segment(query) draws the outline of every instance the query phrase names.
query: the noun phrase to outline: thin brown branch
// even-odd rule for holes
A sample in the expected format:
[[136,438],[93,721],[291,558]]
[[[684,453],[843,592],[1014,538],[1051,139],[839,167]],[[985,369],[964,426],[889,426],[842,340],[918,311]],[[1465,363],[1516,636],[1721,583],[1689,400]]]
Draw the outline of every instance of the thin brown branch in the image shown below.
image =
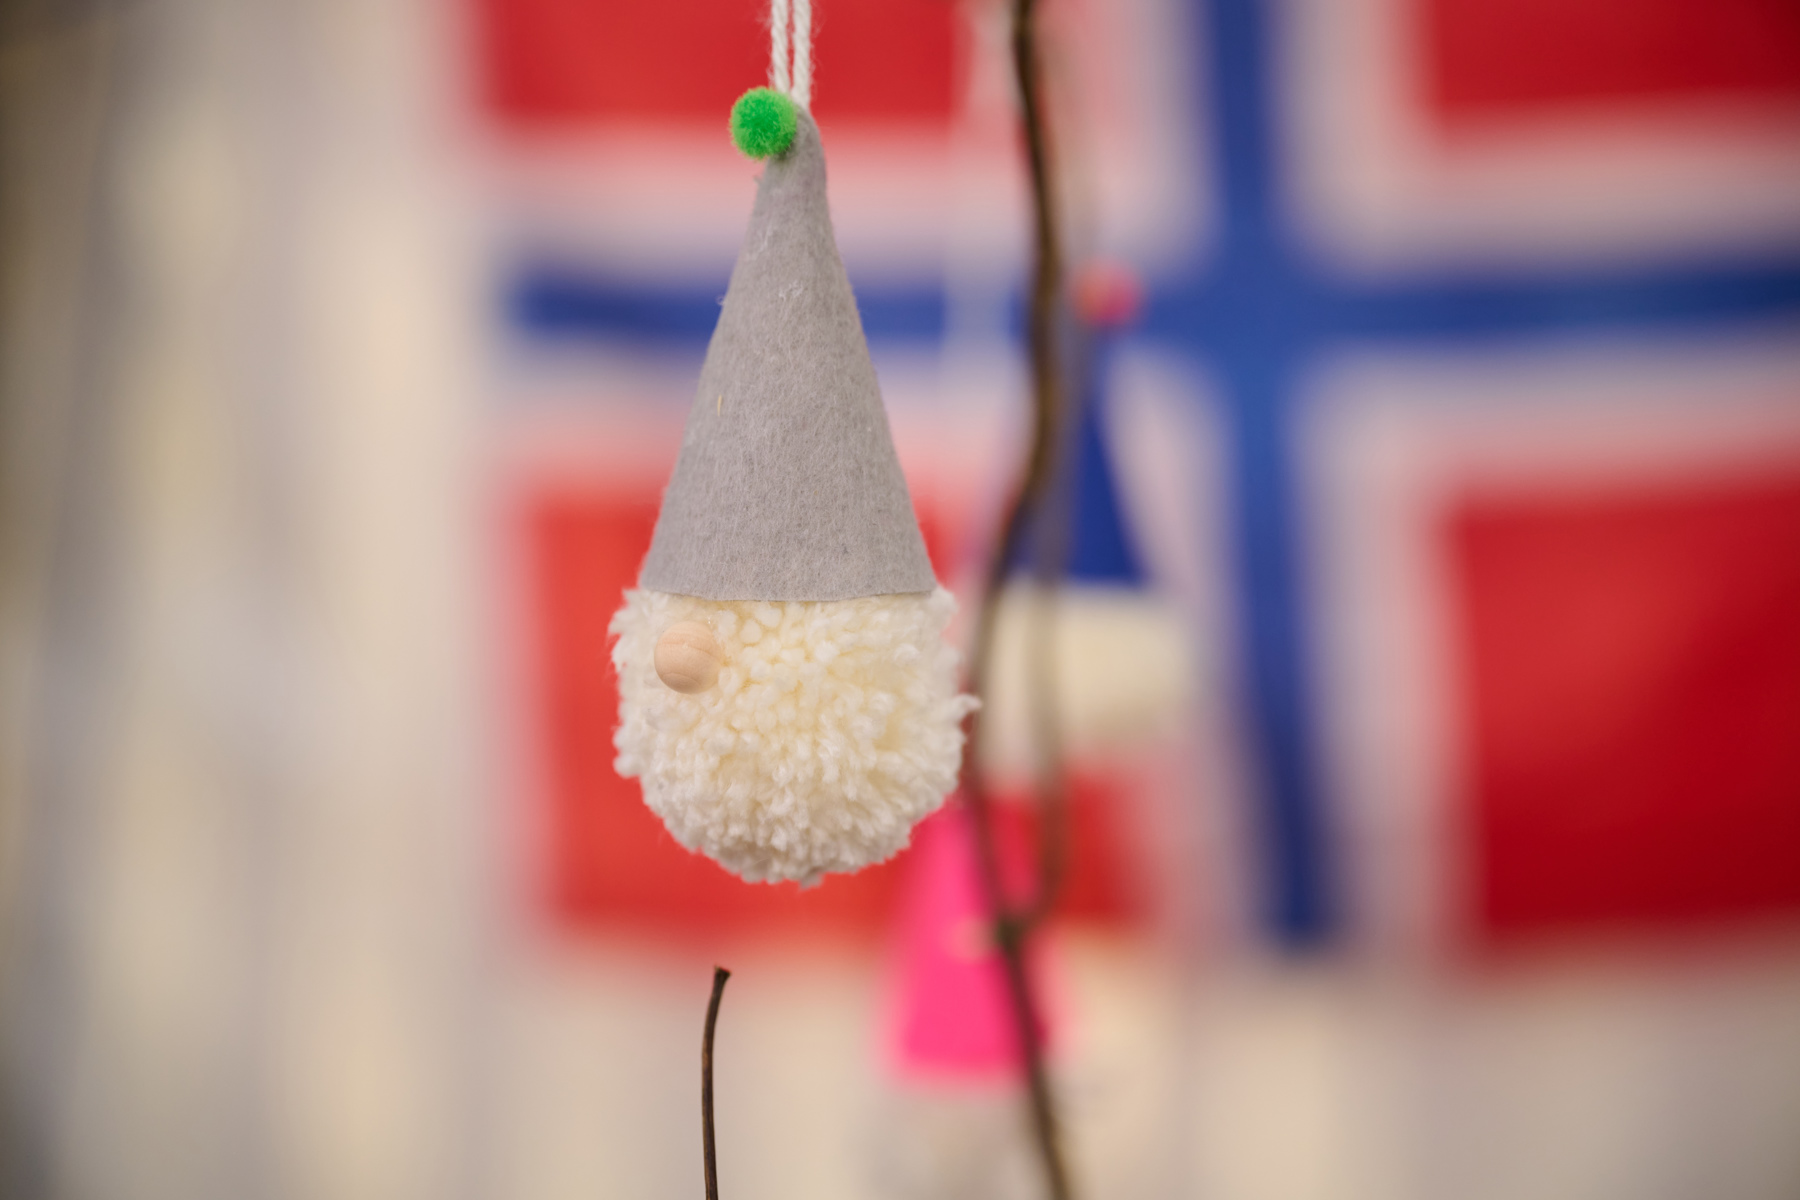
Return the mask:
[[713,1093],[713,1050],[716,1024],[725,985],[731,973],[723,967],[715,967],[710,998],[705,1021],[702,1048],[702,1085],[701,1090],[704,1174],[706,1200],[718,1200]]
[[989,903],[1026,1075],[1032,1129],[1051,1200],[1070,1200],[1072,1193],[1061,1144],[1059,1122],[1045,1062],[1039,1012],[1026,964],[1028,938],[1053,907],[1068,861],[1067,794],[1061,766],[1052,611],[1054,592],[1066,559],[1066,514],[1057,511],[1056,478],[1063,437],[1064,394],[1061,332],[1062,265],[1036,37],[1036,0],[1013,0],[1011,46],[1019,92],[1033,202],[1033,263],[1027,333],[1032,399],[1031,435],[1021,478],[996,542],[978,612],[970,684],[978,696],[988,696],[999,607],[1011,554],[1029,527],[1036,542],[1031,555],[1039,588],[1030,618],[1028,700],[1037,762],[1033,774],[1039,812],[1035,879],[1030,894],[1017,902],[1007,895],[994,824],[993,806],[982,768],[980,714],[971,716],[964,779],[964,794],[975,836],[984,889]]

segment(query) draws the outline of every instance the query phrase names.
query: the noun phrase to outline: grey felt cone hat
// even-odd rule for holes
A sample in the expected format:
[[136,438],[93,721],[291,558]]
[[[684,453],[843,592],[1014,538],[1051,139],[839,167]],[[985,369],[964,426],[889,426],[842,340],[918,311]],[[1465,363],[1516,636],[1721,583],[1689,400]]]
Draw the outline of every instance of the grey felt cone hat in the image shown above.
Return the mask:
[[705,360],[679,455],[640,577],[640,587],[715,600],[831,600],[932,590],[936,586],[896,454],[852,291],[836,247],[827,204],[825,166],[819,133],[803,110],[788,151],[766,163],[748,228]]

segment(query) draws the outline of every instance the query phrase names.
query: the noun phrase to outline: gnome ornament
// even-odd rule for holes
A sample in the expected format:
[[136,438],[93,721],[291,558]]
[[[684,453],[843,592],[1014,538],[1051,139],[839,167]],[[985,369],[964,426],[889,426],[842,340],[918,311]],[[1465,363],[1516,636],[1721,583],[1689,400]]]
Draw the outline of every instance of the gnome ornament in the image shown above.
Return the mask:
[[[617,770],[641,780],[645,801],[682,845],[706,854],[748,881],[816,880],[884,860],[906,846],[914,824],[938,807],[957,781],[963,747],[962,720],[976,702],[959,693],[959,653],[943,639],[955,602],[936,582],[901,473],[854,298],[836,247],[827,205],[825,159],[803,86],[788,87],[778,33],[776,84],[748,92],[732,110],[732,133],[741,150],[766,161],[746,236],[709,346],[677,461],[638,582],[611,623],[620,692]],[[811,78],[803,28],[795,38],[795,83]]]

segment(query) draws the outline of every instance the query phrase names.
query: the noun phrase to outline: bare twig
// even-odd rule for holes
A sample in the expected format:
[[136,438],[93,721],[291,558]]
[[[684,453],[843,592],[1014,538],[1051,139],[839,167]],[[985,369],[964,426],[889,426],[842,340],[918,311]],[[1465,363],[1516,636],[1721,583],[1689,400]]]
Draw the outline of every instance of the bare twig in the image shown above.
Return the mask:
[[702,1083],[701,1094],[703,1137],[703,1156],[706,1200],[718,1200],[718,1195],[713,1098],[713,1048],[716,1023],[724,989],[731,972],[722,967],[715,967],[711,993],[705,1021],[702,1048]]
[[1060,760],[1060,735],[1055,711],[1056,679],[1053,636],[1049,636],[1054,586],[1062,574],[1066,553],[1065,514],[1053,510],[1065,405],[1060,342],[1062,266],[1036,40],[1035,0],[1012,0],[1012,56],[1019,89],[1033,197],[1034,257],[1027,335],[1033,406],[1032,432],[1024,469],[990,561],[978,616],[971,666],[971,686],[978,696],[988,695],[999,605],[1011,555],[1030,525],[1036,543],[1032,557],[1041,593],[1029,618],[1034,624],[1028,693],[1037,758],[1035,780],[1040,814],[1036,878],[1029,896],[1015,903],[1006,893],[990,798],[980,761],[980,714],[971,716],[963,789],[975,835],[984,888],[990,906],[1026,1074],[1032,1129],[1051,1200],[1069,1200],[1072,1194],[1061,1145],[1059,1124],[1044,1057],[1039,1012],[1026,965],[1027,939],[1052,908],[1068,863],[1067,796]]

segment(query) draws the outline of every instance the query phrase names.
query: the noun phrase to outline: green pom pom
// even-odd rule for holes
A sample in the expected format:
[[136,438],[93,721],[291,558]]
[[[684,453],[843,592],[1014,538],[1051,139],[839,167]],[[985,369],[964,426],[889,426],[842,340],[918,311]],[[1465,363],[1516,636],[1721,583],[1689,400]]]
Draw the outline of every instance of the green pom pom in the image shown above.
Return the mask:
[[798,110],[794,101],[787,95],[766,87],[758,87],[745,92],[735,103],[730,113],[730,128],[733,141],[740,151],[750,157],[760,159],[780,155],[790,147],[796,135]]

